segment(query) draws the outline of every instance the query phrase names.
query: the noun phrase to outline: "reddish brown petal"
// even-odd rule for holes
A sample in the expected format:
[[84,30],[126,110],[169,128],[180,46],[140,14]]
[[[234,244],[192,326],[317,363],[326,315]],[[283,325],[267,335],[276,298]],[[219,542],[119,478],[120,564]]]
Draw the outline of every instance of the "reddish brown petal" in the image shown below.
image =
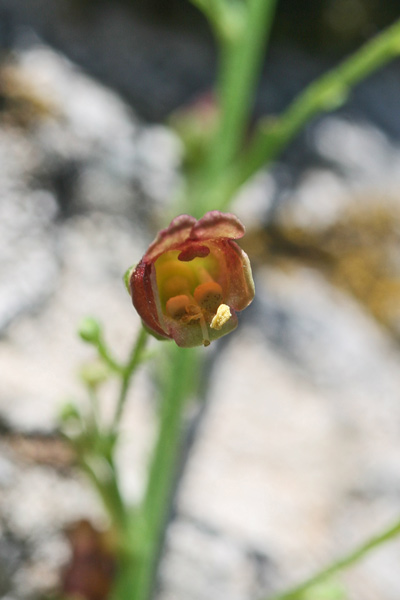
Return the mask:
[[130,286],[132,301],[139,315],[142,319],[147,327],[152,331],[163,337],[168,337],[168,334],[162,328],[159,318],[156,300],[154,297],[152,282],[152,270],[154,270],[154,266],[152,263],[148,264],[141,262],[132,273],[130,281]]
[[220,268],[225,280],[221,284],[224,290],[225,294],[224,302],[237,311],[241,311],[250,304],[254,297],[254,285],[250,263],[247,254],[234,241],[228,240],[218,240],[213,243],[213,251],[220,262]]
[[156,239],[152,242],[143,258],[145,262],[153,261],[163,253],[176,248],[187,239],[189,238],[191,230],[196,222],[195,218],[189,215],[183,214],[173,219],[169,226],[165,229],[160,231]]
[[223,238],[236,239],[243,237],[245,231],[244,227],[238,218],[234,215],[230,213],[222,213],[219,211],[212,211],[207,213],[193,226],[190,237],[191,239],[204,240]]

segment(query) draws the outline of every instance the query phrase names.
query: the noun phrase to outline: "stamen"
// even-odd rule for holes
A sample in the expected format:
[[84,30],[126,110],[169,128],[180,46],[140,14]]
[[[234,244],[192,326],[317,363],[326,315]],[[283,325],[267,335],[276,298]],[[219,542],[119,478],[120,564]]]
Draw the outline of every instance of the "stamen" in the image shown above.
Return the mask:
[[174,296],[167,301],[166,306],[166,310],[167,314],[173,318],[178,319],[182,317],[187,314],[187,309],[190,303],[188,296],[182,294],[180,295]]
[[194,298],[202,310],[206,311],[214,315],[218,308],[221,303],[223,298],[222,289],[220,285],[213,281],[203,283],[196,287],[194,291]]
[[210,341],[207,327],[203,314],[200,319],[200,324],[203,336],[203,345],[206,347],[210,345]]
[[222,329],[223,325],[230,319],[232,315],[229,307],[225,304],[221,304],[211,322],[210,327],[213,329],[218,330]]
[[202,316],[202,312],[199,306],[198,305],[193,303],[189,303],[185,308],[186,312],[181,318],[182,322],[187,323],[191,322],[194,320],[199,320]]
[[[210,337],[207,323],[211,318],[211,314],[216,313],[211,323],[211,327],[215,329],[221,329],[224,324],[231,316],[230,310],[227,305],[221,304],[222,296],[222,289],[220,285],[213,281],[198,285],[194,292],[194,297],[189,294],[178,294],[171,297],[167,300],[165,307],[166,314],[170,317],[178,320],[182,323],[192,323],[194,320],[200,324],[203,340],[203,345],[206,347],[210,345]],[[176,281],[171,281],[171,288],[176,283],[180,283],[179,277]]]

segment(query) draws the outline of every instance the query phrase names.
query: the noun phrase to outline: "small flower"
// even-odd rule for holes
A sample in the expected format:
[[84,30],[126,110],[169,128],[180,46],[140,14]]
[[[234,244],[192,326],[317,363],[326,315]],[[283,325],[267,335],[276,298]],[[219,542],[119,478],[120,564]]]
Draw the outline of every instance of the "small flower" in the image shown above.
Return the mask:
[[208,346],[210,342],[234,330],[237,326],[237,311],[241,311],[249,305],[254,296],[254,285],[249,261],[247,256],[234,240],[244,236],[244,227],[235,215],[212,210],[199,220],[189,215],[181,215],[175,218],[168,227],[160,232],[138,265],[129,273],[127,282],[133,303],[147,329],[158,337],[175,340],[180,347]]

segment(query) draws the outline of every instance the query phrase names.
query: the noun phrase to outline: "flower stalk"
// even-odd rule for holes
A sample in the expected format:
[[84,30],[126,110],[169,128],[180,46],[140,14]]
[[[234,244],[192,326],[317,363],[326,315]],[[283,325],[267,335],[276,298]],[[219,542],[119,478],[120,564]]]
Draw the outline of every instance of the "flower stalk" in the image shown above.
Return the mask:
[[188,399],[195,394],[199,378],[200,360],[195,350],[181,349],[169,343],[168,354],[169,364],[164,368],[161,385],[161,400],[159,418],[159,430],[150,467],[147,485],[142,504],[136,519],[143,532],[136,563],[134,585],[130,595],[131,600],[148,600],[154,588],[156,579],[156,569],[161,550],[168,514],[171,508],[172,495],[180,457],[180,451],[184,434],[183,422]]
[[[210,210],[219,208],[223,205],[218,200],[214,203],[209,202],[209,192],[215,199],[214,190],[221,175],[232,163],[243,146],[246,132],[253,107],[255,92],[273,20],[277,0],[249,0],[245,2],[227,1],[228,10],[236,13],[234,35],[224,39],[220,45],[219,68],[216,91],[219,119],[215,133],[210,142],[205,162],[199,166],[198,172],[194,176],[187,194],[190,204],[186,209],[198,217]],[[213,3],[207,1],[203,3],[208,6]]]
[[302,595],[308,590],[339,572],[350,567],[361,560],[373,550],[396,537],[400,534],[400,519],[389,527],[370,539],[350,553],[315,574],[296,586],[280,594],[263,599],[266,600],[301,600]]

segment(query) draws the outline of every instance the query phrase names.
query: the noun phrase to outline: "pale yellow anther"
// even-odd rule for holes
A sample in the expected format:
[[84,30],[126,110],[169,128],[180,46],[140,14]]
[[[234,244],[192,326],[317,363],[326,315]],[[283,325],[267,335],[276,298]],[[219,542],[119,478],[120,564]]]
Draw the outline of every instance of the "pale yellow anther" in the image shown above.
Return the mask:
[[232,315],[229,307],[225,304],[221,304],[211,322],[210,327],[216,330],[220,330],[231,317]]

